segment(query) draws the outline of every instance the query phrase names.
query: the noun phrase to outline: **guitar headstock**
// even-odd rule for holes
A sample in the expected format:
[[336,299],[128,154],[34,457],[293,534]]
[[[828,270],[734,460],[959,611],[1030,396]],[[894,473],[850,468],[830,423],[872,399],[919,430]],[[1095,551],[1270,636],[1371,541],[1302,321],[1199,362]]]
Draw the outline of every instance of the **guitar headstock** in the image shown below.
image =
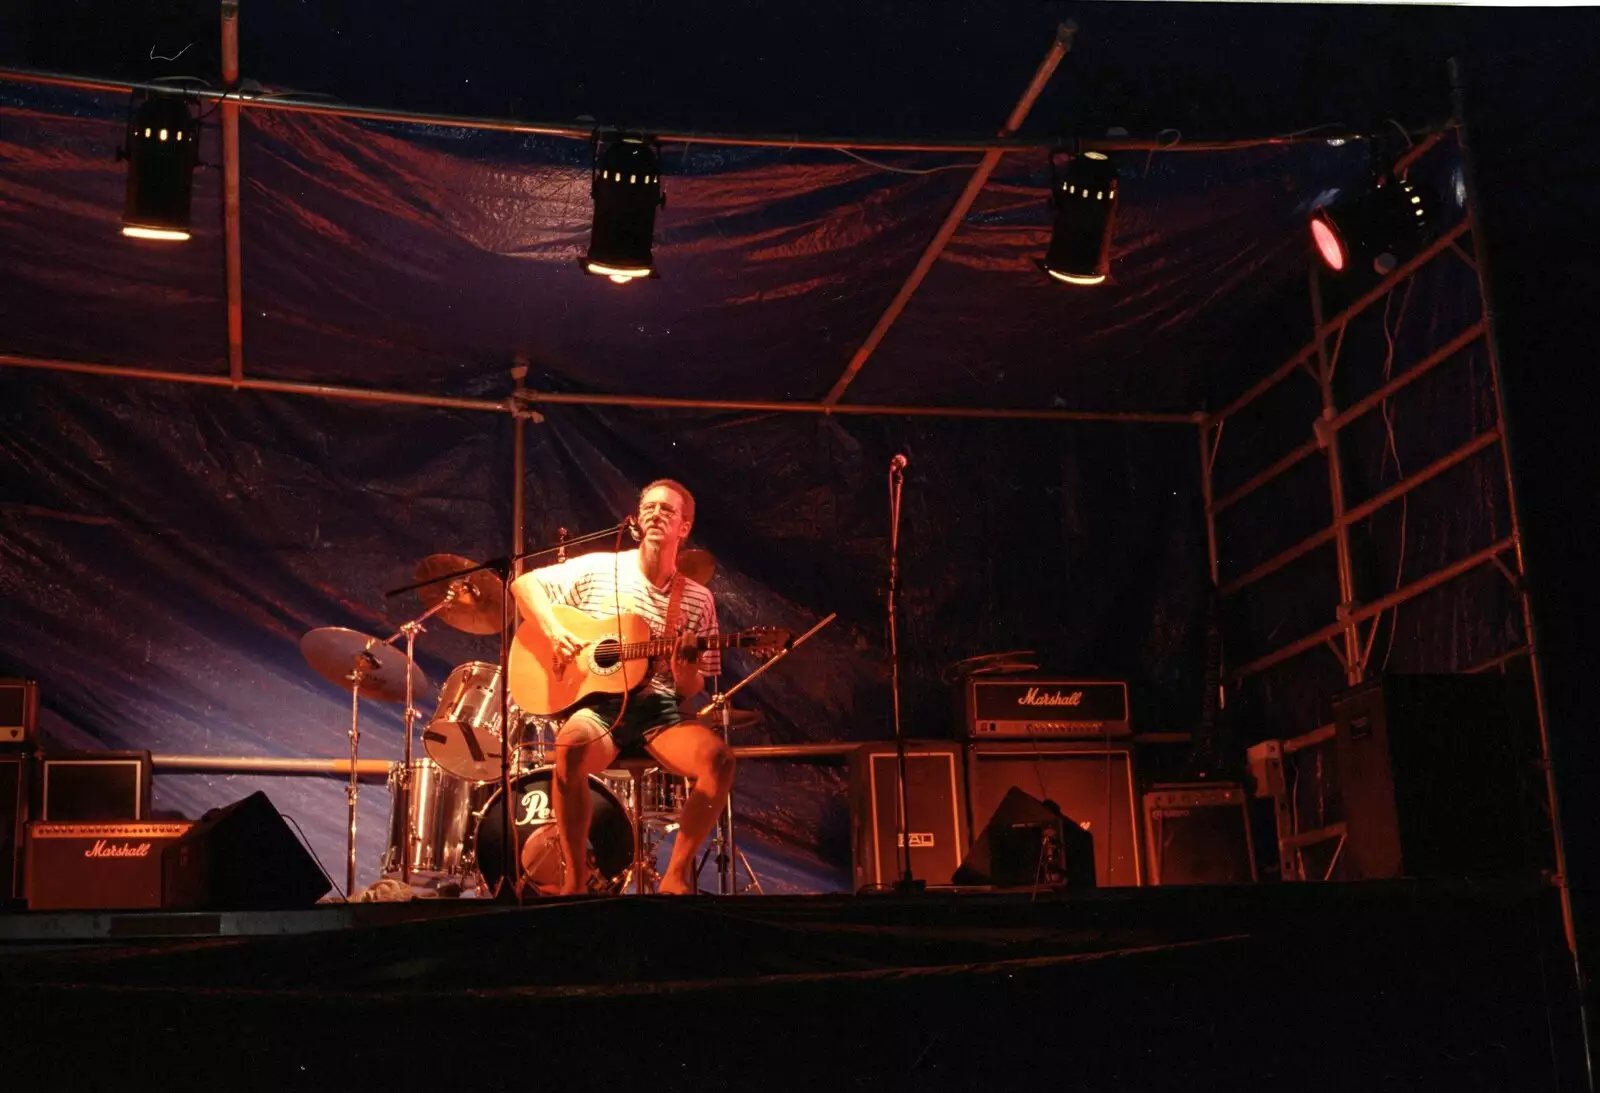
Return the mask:
[[792,633],[787,629],[775,627],[756,627],[739,631],[732,642],[732,647],[746,650],[758,658],[770,657],[787,648],[793,637]]

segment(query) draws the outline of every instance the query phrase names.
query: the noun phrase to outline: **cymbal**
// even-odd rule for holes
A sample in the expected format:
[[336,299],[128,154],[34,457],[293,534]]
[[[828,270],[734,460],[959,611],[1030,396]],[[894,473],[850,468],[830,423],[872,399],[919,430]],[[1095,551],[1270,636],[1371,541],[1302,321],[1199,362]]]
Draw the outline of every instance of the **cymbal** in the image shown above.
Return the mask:
[[680,552],[677,559],[677,567],[686,577],[703,585],[709,583],[715,572],[716,563],[713,555],[708,551],[701,549],[688,549]]
[[[757,711],[734,708],[728,709],[730,731],[735,731],[751,728],[763,722],[763,716]],[[705,716],[705,723],[714,728],[721,728],[721,711],[713,711]]]
[[412,673],[413,699],[427,692],[429,685],[423,672],[398,649],[366,634],[339,627],[322,627],[308,632],[300,641],[302,654],[310,665],[325,678],[346,690],[353,687],[352,673],[361,668],[360,694],[364,697],[391,702],[404,700],[407,665]]
[[[471,634],[490,635],[499,633],[504,625],[503,617],[505,589],[500,576],[488,570],[481,570],[452,582],[441,582],[422,586],[416,592],[429,609],[445,600],[452,586],[458,587],[457,597],[436,616],[448,625]],[[428,580],[470,568],[477,563],[463,557],[449,554],[435,554],[427,557],[416,568],[414,578],[419,581]]]

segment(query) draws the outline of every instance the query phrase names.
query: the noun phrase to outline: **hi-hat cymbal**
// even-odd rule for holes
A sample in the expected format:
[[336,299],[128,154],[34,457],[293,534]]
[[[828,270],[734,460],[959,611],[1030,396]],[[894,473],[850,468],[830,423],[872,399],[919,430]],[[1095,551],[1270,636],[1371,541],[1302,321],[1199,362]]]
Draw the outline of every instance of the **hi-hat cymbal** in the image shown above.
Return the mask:
[[325,678],[346,690],[352,689],[359,679],[360,694],[364,697],[385,701],[402,701],[405,696],[407,666],[412,675],[413,698],[426,694],[429,685],[424,673],[398,649],[366,634],[339,627],[322,627],[309,632],[300,640],[302,654],[310,665]]
[[701,549],[690,549],[679,552],[676,568],[689,579],[703,585],[708,584],[715,572],[716,564],[714,556],[708,551]]
[[[481,570],[451,582],[439,582],[422,586],[417,591],[424,604],[431,609],[447,598],[452,588],[457,589],[453,601],[441,610],[437,616],[448,625],[471,634],[490,635],[499,633],[504,625],[505,587],[499,576],[489,570]],[[470,568],[477,563],[463,557],[449,554],[435,554],[427,557],[416,567],[415,580],[425,581]]]

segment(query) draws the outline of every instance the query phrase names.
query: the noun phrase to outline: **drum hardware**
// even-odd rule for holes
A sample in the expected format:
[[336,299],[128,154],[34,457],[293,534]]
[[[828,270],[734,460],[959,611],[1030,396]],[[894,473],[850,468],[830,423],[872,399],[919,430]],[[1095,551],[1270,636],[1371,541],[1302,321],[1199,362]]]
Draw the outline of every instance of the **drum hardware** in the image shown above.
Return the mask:
[[[735,712],[728,703],[734,695],[786,657],[836,618],[836,613],[830,613],[799,637],[789,641],[752,672],[726,692],[720,691],[720,677],[712,677],[712,700],[696,712],[700,718],[714,713],[720,726],[725,744],[730,745]],[[736,862],[743,862],[753,889],[760,895],[760,882],[748,860],[737,848],[734,833],[734,803],[731,791],[715,830],[713,844],[707,850],[707,855],[715,848],[719,883],[718,894],[729,895],[738,894]],[[705,865],[703,856],[700,865]]]
[[348,809],[347,880],[345,894],[348,899],[355,888],[357,807],[358,796],[359,704],[362,694],[380,701],[406,701],[408,708],[417,687],[427,688],[427,679],[409,655],[402,653],[391,644],[365,634],[339,627],[323,627],[308,632],[300,642],[302,655],[313,668],[331,682],[350,691],[352,697],[349,735],[351,750],[350,780],[346,790]]

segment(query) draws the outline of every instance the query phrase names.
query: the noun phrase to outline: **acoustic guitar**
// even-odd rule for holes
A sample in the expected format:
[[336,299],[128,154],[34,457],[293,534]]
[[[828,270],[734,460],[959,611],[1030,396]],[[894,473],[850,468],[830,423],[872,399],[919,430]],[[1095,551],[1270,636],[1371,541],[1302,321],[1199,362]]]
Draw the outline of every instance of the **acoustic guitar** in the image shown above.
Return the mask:
[[[570,606],[558,604],[551,607],[555,620],[583,644],[578,654],[562,663],[548,638],[533,621],[524,622],[518,629],[509,656],[508,673],[510,694],[521,710],[539,716],[553,716],[563,713],[591,694],[629,692],[644,684],[651,674],[650,659],[674,654],[679,640],[673,637],[652,638],[645,618],[629,612],[606,618],[594,618]],[[742,648],[760,656],[775,653],[793,638],[786,629],[761,627],[697,637],[692,647],[697,654],[709,649]]]

